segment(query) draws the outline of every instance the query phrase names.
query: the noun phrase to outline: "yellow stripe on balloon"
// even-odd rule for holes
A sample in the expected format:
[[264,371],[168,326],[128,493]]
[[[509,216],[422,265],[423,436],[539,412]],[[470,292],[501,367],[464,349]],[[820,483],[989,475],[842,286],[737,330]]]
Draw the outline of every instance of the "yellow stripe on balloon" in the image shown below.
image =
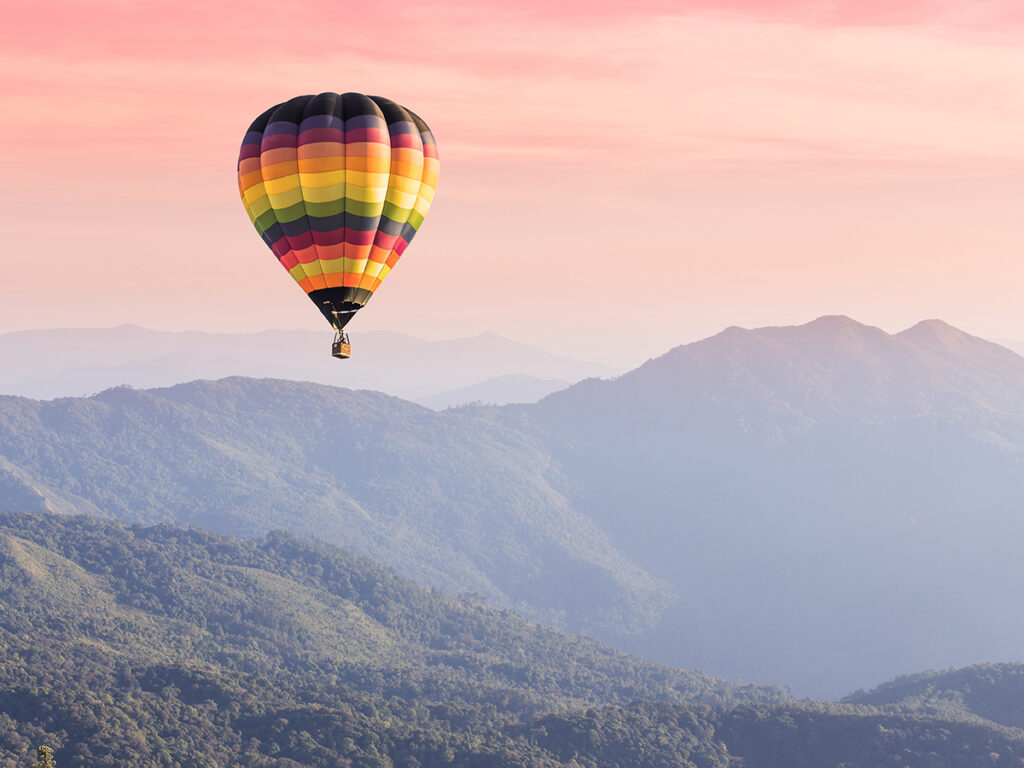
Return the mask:
[[345,171],[346,183],[354,184],[365,187],[386,187],[388,183],[389,173],[373,173],[354,170],[350,168]]
[[264,186],[268,194],[272,196],[284,193],[300,187],[300,181],[298,173],[294,173],[287,176],[271,179],[264,180]]
[[293,187],[274,193],[269,194],[270,202],[275,209],[283,209],[304,201],[303,192],[301,185],[297,183]]
[[392,186],[387,193],[386,200],[396,206],[402,209],[412,209],[416,201],[416,192],[404,192]]
[[343,183],[320,187],[309,184],[305,175],[300,174],[303,190],[303,195],[306,202],[317,203],[322,203],[333,202],[345,197],[346,189],[346,184]]
[[301,178],[303,186],[318,187],[326,187],[346,183],[346,170],[333,171],[311,174],[302,174]]
[[386,186],[371,187],[369,188],[353,184],[348,184],[346,196],[349,199],[369,203],[383,203],[386,198],[387,190]]
[[247,202],[247,209],[250,215],[254,220],[272,208],[268,197],[265,194],[255,199],[251,203]]

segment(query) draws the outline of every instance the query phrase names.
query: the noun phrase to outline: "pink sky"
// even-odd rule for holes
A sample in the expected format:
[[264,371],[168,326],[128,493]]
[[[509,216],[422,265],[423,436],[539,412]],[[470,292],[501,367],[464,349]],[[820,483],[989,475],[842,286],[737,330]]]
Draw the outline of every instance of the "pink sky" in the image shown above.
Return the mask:
[[594,2],[404,3],[67,0],[22,5],[0,30],[2,196],[7,247],[0,265],[0,330],[135,323],[166,329],[248,330],[328,327],[254,233],[237,197],[234,169],[238,143],[250,120],[268,106],[299,93],[352,90],[385,95],[411,107],[431,123],[443,161],[437,200],[417,239],[351,331],[387,328],[430,337],[468,336],[488,329],[562,352],[596,358],[614,341],[630,363],[730,325],[797,323],[839,312],[893,331],[933,316],[989,338],[1024,339],[1024,46],[1024,14],[1016,1],[970,3],[780,0]]

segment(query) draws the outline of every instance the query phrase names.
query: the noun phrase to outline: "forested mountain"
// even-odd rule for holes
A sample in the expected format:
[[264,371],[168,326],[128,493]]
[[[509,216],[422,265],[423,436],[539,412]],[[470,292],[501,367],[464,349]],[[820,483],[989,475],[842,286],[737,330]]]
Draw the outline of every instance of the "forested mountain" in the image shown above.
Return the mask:
[[933,320],[893,336],[845,318],[823,318],[802,327],[727,331],[707,340],[678,348],[615,380],[587,380],[530,406],[468,407],[437,413],[384,395],[270,380],[227,379],[146,391],[114,389],[91,398],[42,401],[0,397],[0,508],[73,511],[151,522],[178,520],[233,534],[260,535],[275,527],[331,541],[393,566],[406,576],[451,592],[472,591],[560,628],[586,633],[651,658],[736,679],[789,684],[801,695],[838,696],[906,671],[1016,658],[1024,644],[1024,613],[1006,608],[1022,603],[1024,517],[1024,358]]
[[731,684],[637,659],[584,639],[560,634],[468,598],[458,599],[419,587],[364,559],[281,532],[257,542],[172,526],[126,528],[96,518],[5,513],[0,522],[0,767],[27,768],[35,744],[54,746],[61,768],[152,766],[278,768],[415,768],[422,765],[461,768],[804,768],[896,765],[912,767],[1024,766],[1024,732],[959,712],[930,716],[900,709],[792,702],[775,690]]
[[556,625],[570,611],[579,626],[645,627],[667,599],[668,589],[621,556],[607,535],[567,503],[565,482],[530,424],[510,428],[493,409],[438,412],[384,395],[272,380],[228,379],[146,391],[117,388],[91,398],[42,402],[0,397],[0,486],[5,508],[84,512],[146,522],[182,521],[229,533],[258,536],[276,527],[326,539],[393,566],[420,582],[454,592],[473,591],[501,603],[522,607]]
[[898,707],[904,710],[943,715],[974,715],[1012,728],[1024,729],[1024,663],[1001,663],[978,665],[962,669],[903,675],[868,692],[860,691],[847,697],[845,702],[880,707]]
[[717,704],[784,699],[778,690],[732,685],[696,672],[685,672],[631,657],[590,640],[560,634],[470,598],[458,599],[421,588],[362,558],[278,532],[259,542],[170,526],[128,529],[94,518],[6,513],[0,516],[0,732],[0,758],[23,753],[30,742],[50,739],[76,745],[60,765],[190,765],[204,756],[226,766],[247,752],[246,765],[292,765],[285,756],[307,765],[343,765],[325,754],[369,757],[377,740],[416,747],[422,763],[449,738],[469,750],[469,737],[556,710],[639,699]]

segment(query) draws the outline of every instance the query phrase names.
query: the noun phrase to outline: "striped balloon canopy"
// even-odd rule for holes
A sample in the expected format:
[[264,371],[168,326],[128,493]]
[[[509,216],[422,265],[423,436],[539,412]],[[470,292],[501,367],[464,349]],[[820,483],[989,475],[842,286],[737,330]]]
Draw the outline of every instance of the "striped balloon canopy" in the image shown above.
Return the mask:
[[238,164],[238,182],[243,204],[255,227],[274,255],[338,331],[363,307],[394,266],[416,234],[431,203],[438,182],[439,162],[435,140],[428,126],[418,115],[387,99],[355,93],[302,95],[268,109],[251,124],[242,142]]

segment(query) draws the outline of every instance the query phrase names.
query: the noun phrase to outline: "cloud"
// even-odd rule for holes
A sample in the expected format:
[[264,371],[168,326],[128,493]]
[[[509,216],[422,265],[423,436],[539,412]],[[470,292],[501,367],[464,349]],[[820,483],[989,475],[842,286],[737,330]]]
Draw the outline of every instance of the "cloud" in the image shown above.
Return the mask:
[[[426,115],[440,138],[447,163],[514,165],[532,159],[547,165],[615,173],[815,166],[922,167],[976,165],[981,172],[1024,160],[1024,96],[1016,86],[1024,76],[1024,51],[989,41],[953,38],[936,26],[908,25],[911,19],[939,16],[936,3],[686,2],[670,17],[659,2],[643,2],[628,14],[626,4],[395,4],[384,8],[309,2],[290,7],[248,3],[76,2],[46,26],[24,8],[0,60],[8,79],[1,100],[8,121],[0,156],[14,172],[16,187],[46,183],[51,168],[93,186],[103,177],[131,192],[140,164],[161,179],[156,194],[224,170],[248,118],[295,93],[349,88],[386,94]],[[765,19],[803,19],[816,16],[849,23],[822,29]],[[992,19],[1008,11],[1004,4],[978,3]],[[854,21],[898,19],[906,24],[855,26]]]

